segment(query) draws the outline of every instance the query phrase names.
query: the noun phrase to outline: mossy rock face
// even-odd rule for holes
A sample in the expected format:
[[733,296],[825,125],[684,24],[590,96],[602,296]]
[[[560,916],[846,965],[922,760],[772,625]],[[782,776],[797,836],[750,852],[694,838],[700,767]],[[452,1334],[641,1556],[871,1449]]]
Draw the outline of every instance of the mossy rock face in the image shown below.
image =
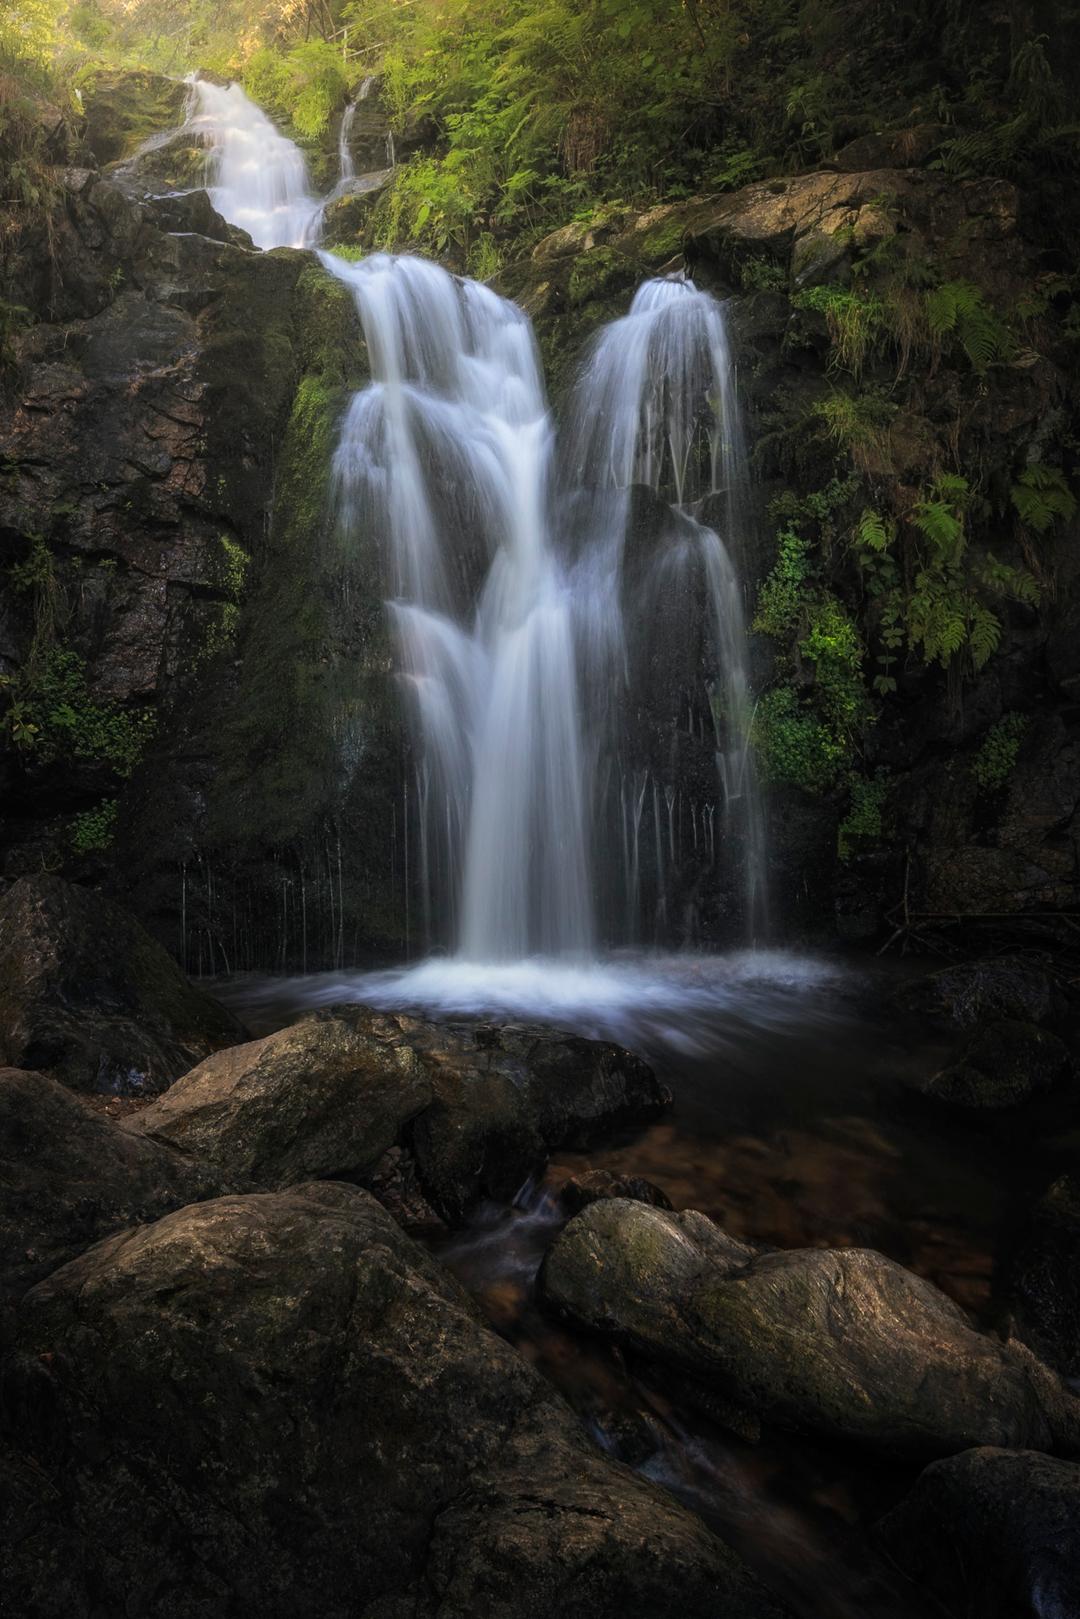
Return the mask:
[[634,1202],[614,1200],[594,1203],[568,1225],[545,1260],[541,1286],[549,1303],[588,1329],[613,1335],[657,1363],[700,1385],[706,1395],[732,1402],[764,1421],[913,1458],[942,1456],[980,1443],[1074,1449],[1080,1442],[1080,1403],[1051,1371],[1024,1350],[978,1334],[944,1293],[869,1249],[758,1252],[731,1238],[698,1213],[672,1214]]
[[189,92],[185,83],[148,70],[92,68],[80,75],[79,86],[85,118],[84,143],[99,164],[103,165],[132,156],[141,143],[181,124]]

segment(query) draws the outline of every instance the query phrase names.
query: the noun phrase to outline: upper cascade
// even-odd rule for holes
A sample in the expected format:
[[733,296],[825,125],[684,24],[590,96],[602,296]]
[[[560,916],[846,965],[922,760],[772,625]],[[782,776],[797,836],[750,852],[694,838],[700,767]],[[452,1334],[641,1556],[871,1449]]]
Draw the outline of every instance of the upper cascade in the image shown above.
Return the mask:
[[309,246],[319,239],[323,203],[312,194],[306,164],[300,149],[279,131],[261,109],[234,83],[223,87],[205,79],[195,79],[192,86],[194,105],[191,118],[208,150],[210,181],[208,189],[214,207],[225,219],[246,231],[258,248]]

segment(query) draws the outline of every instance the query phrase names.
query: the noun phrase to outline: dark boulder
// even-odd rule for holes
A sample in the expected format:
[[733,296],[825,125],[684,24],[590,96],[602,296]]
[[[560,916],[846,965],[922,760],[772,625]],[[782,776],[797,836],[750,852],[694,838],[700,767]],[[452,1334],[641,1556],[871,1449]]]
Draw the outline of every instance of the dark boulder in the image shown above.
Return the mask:
[[982,1109],[999,1109],[1014,1106],[1049,1088],[1066,1075],[1072,1066],[1068,1048],[1056,1035],[1034,1023],[999,1018],[985,1024],[969,1040],[955,1061],[934,1074],[920,1087],[928,1097],[960,1107]]
[[0,900],[0,1061],[17,1067],[48,1070],[75,1089],[124,1095],[160,1091],[211,1051],[242,1039],[245,1032],[234,1016],[191,983],[168,954],[127,911],[104,896],[49,875],[19,879]]
[[91,1110],[77,1095],[44,1074],[3,1068],[0,1072],[0,1302],[13,1302],[34,1283],[106,1235],[140,1221],[153,1220],[181,1206],[221,1193],[222,1179],[164,1146],[129,1134],[111,1120]]
[[443,1025],[359,1006],[340,1006],[316,1013],[284,1031],[212,1057],[175,1084],[166,1095],[129,1120],[126,1127],[207,1159],[232,1176],[250,1176],[261,1186],[277,1188],[317,1174],[369,1182],[383,1173],[383,1155],[396,1146],[408,1151],[424,1197],[440,1218],[456,1224],[480,1197],[510,1197],[542,1165],[553,1146],[585,1146],[602,1131],[655,1116],[670,1100],[647,1065],[621,1047],[537,1028],[467,1024]]
[[432,1102],[432,1085],[424,1066],[402,1036],[395,1020],[363,1010],[345,1008],[316,1014],[270,1036],[216,1053],[177,1081],[163,1096],[125,1122],[130,1133],[167,1144],[230,1175],[249,1177],[261,1187],[275,1189],[314,1177],[362,1177],[373,1171],[413,1118]]
[[958,1619],[1014,1619],[1037,1615],[1044,1619],[1070,1619],[1080,1612],[1080,1466],[1026,1451],[979,1448],[927,1466],[910,1493],[879,1525],[879,1535],[892,1558],[906,1574],[931,1590]]
[[670,1105],[670,1096],[644,1061],[618,1045],[527,1025],[458,1024],[450,1028],[399,1016],[395,1021],[431,1071],[434,1102],[416,1121],[411,1132],[411,1147],[426,1196],[443,1218],[455,1224],[480,1197],[503,1198],[512,1195],[529,1175],[542,1168],[549,1151],[557,1146],[584,1147],[619,1128],[646,1123]]
[[927,1017],[950,1029],[974,1029],[993,1018],[1040,1024],[1058,1016],[1063,1008],[1062,998],[1044,963],[1019,956],[1004,956],[953,964],[906,984],[894,995],[894,1003],[900,1011]]
[[218,1199],[107,1240],[35,1288],[23,1303],[18,1344],[6,1365],[3,1393],[12,1466],[0,1488],[0,1602],[8,1612],[63,1619],[120,1612],[169,1619],[257,1613],[265,1619],[569,1619],[586,1611],[600,1619],[779,1619],[780,1608],[699,1520],[660,1490],[594,1452],[567,1406],[524,1360],[480,1323],[466,1295],[364,1192],[334,1182],[280,1193]]
[[665,1192],[647,1179],[600,1170],[589,1170],[569,1177],[560,1188],[560,1202],[573,1215],[592,1203],[605,1198],[623,1198],[671,1211],[673,1205]]
[[1080,1376],[1080,1178],[1068,1174],[1055,1181],[1038,1202],[1009,1267],[1009,1290],[1015,1310],[1015,1327],[1018,1335],[1048,1362],[1070,1377]]
[[540,1280],[548,1303],[586,1328],[616,1337],[661,1366],[702,1387],[709,1403],[729,1401],[768,1423],[857,1443],[903,1457],[929,1458],[983,1443],[1074,1451],[1080,1447],[1080,1402],[1023,1345],[1002,1343],[973,1330],[961,1310],[936,1288],[874,1251],[808,1249],[763,1253],[731,1238],[699,1213],[672,1214],[629,1201],[598,1201],[569,1223],[547,1256]]

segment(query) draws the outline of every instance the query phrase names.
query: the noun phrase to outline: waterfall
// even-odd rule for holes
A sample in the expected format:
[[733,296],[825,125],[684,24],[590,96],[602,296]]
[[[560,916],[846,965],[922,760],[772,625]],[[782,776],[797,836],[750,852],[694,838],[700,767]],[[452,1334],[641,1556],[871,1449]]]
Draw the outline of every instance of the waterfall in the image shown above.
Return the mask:
[[[681,274],[645,282],[626,315],[600,332],[577,379],[558,451],[528,317],[489,289],[418,258],[377,254],[353,264],[324,252],[322,263],[351,289],[364,330],[374,379],[350,401],[341,430],[333,471],[344,532],[383,548],[389,612],[414,734],[415,777],[405,784],[403,819],[413,831],[430,944],[477,962],[509,962],[533,955],[585,956],[599,942],[664,944],[724,925],[759,940],[766,920],[763,814],[748,739],[751,708],[740,550],[747,536],[746,463],[723,305]],[[322,205],[309,194],[302,155],[238,89],[195,84],[217,208],[264,246],[317,239]],[[344,115],[339,150],[345,180],[351,121],[366,85]]]
[[353,398],[343,426],[334,468],[347,527],[377,529],[387,550],[393,593],[391,611],[416,723],[420,757],[421,859],[436,898],[432,910],[454,921],[453,943],[470,960],[509,961],[534,953],[586,953],[593,943],[585,778],[580,737],[572,606],[552,541],[549,504],[552,436],[530,324],[520,310],[477,283],[459,280],[425,260],[378,255],[351,266],[325,254],[324,263],[354,291],[376,380]]
[[[627,315],[604,328],[593,343],[571,399],[562,460],[562,480],[569,488],[590,491],[588,548],[577,573],[579,611],[587,622],[594,660],[593,683],[604,694],[618,689],[637,624],[655,636],[657,621],[678,590],[707,599],[710,611],[709,639],[715,672],[708,705],[715,746],[716,788],[741,867],[743,920],[752,939],[765,932],[767,917],[763,810],[749,740],[751,701],[742,585],[730,551],[746,535],[746,458],[723,306],[683,275],[654,279],[640,286]],[[672,520],[667,541],[644,570],[625,555],[632,511],[628,493],[634,485],[644,485],[672,502]],[[625,728],[610,714],[597,716],[598,745],[619,752]],[[657,907],[664,910],[660,813],[655,811]],[[705,501],[720,508],[722,533],[693,515]],[[633,896],[640,879],[637,853],[623,881]],[[668,805],[668,863],[677,862]],[[609,842],[616,848],[622,836],[613,828]],[[621,794],[615,819],[626,815]],[[700,806],[711,825],[711,806]]]
[[225,219],[247,231],[258,248],[308,245],[317,237],[322,205],[311,193],[305,160],[297,146],[280,133],[237,83],[223,87],[202,78],[193,82],[194,111],[193,122],[208,151],[209,194],[214,207]]
[[347,105],[343,114],[339,135],[339,190],[355,177],[355,166],[349,143],[352,128],[356,113],[358,102],[365,98],[363,84],[357,99]]

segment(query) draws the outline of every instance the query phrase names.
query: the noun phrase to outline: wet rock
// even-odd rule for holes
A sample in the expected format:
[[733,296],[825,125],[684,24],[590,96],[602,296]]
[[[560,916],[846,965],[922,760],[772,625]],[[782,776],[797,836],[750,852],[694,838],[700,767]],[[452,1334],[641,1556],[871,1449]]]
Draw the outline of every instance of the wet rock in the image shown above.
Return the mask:
[[504,1198],[513,1194],[528,1176],[543,1167],[548,1151],[557,1146],[587,1147],[601,1135],[657,1117],[670,1103],[670,1095],[643,1061],[618,1045],[525,1025],[460,1024],[448,1029],[415,1019],[396,1018],[404,1037],[412,1042],[432,1073],[434,1101],[412,1126],[411,1145],[426,1196],[442,1217],[455,1224],[480,1197]]
[[1048,1362],[1072,1378],[1080,1375],[1080,1177],[1068,1174],[1055,1181],[1038,1202],[1009,1267],[1009,1291],[1015,1307],[1015,1328],[1021,1338]]
[[80,90],[85,121],[83,143],[99,164],[103,165],[131,155],[141,142],[181,122],[189,92],[184,81],[142,69],[108,69],[90,68],[81,77]]
[[623,1198],[666,1210],[671,1210],[673,1206],[666,1193],[648,1179],[601,1170],[590,1170],[571,1176],[560,1188],[560,1201],[571,1214],[575,1214],[592,1203],[605,1198]]
[[244,1030],[234,1016],[191,983],[168,954],[126,910],[101,895],[47,874],[17,881],[0,900],[0,1060],[15,1067],[48,1070],[75,1089],[124,1095],[160,1091],[208,1052],[243,1038]]
[[1011,1619],[1024,1614],[1066,1619],[1080,1611],[1080,1467],[1033,1452],[981,1447],[930,1465],[920,1476],[910,1494],[879,1524],[879,1534],[889,1554],[906,1574],[928,1588],[958,1617],[978,1614],[979,1619]]
[[74,1093],[42,1073],[0,1068],[0,1303],[14,1301],[36,1282],[103,1237],[136,1222],[152,1220],[186,1204],[222,1193],[222,1178],[168,1148],[122,1130],[113,1120],[94,1112]]
[[1009,955],[954,964],[904,985],[892,998],[898,1010],[934,1019],[944,1027],[971,1030],[994,1018],[1040,1024],[1059,1016],[1063,1002],[1059,992],[1042,959]]
[[185,1076],[160,1099],[127,1122],[127,1127],[206,1159],[232,1175],[250,1175],[258,1184],[277,1188],[316,1174],[367,1181],[384,1170],[384,1154],[397,1145],[407,1150],[423,1197],[440,1218],[456,1224],[480,1197],[510,1197],[556,1145],[585,1146],[601,1132],[655,1116],[670,1100],[646,1064],[617,1046],[527,1027],[474,1024],[442,1025],[356,1006],[342,1006],[320,1012],[272,1036],[220,1053]]
[[958,1060],[932,1075],[920,1089],[933,1099],[963,1108],[998,1109],[1014,1106],[1050,1088],[1072,1068],[1068,1046],[1054,1034],[1036,1024],[1012,1019],[997,1019],[986,1024],[968,1041]]
[[699,1213],[671,1214],[630,1202],[601,1201],[571,1221],[552,1248],[542,1270],[542,1290],[549,1304],[587,1328],[617,1337],[648,1358],[776,1425],[858,1443],[900,1456],[931,1458],[981,1443],[1074,1451],[1080,1447],[1080,1405],[1054,1374],[1018,1343],[1003,1344],[974,1331],[961,1311],[936,1288],[870,1250],[802,1250],[762,1253],[729,1237]]
[[362,1177],[373,1170],[410,1121],[432,1103],[433,1089],[425,1067],[402,1037],[395,1021],[359,1008],[319,1013],[263,1039],[231,1047],[212,1056],[176,1082],[162,1097],[126,1122],[126,1128],[138,1136],[161,1142],[265,1187],[283,1187],[311,1177]]
[[51,1494],[47,1500],[23,1466],[8,1470],[0,1495],[7,1549],[0,1584],[6,1610],[52,1619],[134,1609],[161,1619],[256,1611],[265,1619],[350,1619],[408,1613],[412,1619],[569,1619],[585,1610],[606,1619],[638,1612],[656,1619],[779,1619],[779,1608],[703,1524],[661,1491],[595,1453],[565,1404],[525,1361],[480,1323],[464,1292],[363,1191],[324,1182],[285,1193],[216,1199],[105,1241],[34,1289],[24,1302],[18,1343],[4,1370],[6,1437],[16,1463],[32,1457]]

